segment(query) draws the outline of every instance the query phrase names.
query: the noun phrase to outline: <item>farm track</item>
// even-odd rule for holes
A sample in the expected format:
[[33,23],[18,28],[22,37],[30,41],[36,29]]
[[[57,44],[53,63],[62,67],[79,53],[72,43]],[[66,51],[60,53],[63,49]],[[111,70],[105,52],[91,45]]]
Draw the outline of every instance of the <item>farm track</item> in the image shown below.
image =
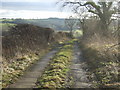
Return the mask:
[[58,50],[59,45],[56,49],[54,49],[48,53],[41,59],[39,60],[28,69],[22,77],[20,77],[20,79],[13,84],[7,87],[10,88],[33,88],[36,84],[35,83],[37,82],[37,78],[41,76],[44,70],[47,66],[50,60],[55,54],[57,51],[58,53],[59,48]]
[[86,69],[87,71],[87,68],[83,58],[82,57],[82,52],[80,50],[77,42],[75,42],[74,49],[73,57],[72,64],[70,70],[71,68],[71,72],[73,79],[74,84],[73,84],[72,88],[93,88],[94,87],[92,83],[92,81],[91,83],[87,77],[88,75]]
[[[22,77],[16,82],[8,87],[9,88],[32,88],[36,86],[37,79],[41,76],[42,76],[43,73],[45,69],[50,61],[53,56],[54,58],[55,53],[57,53],[59,49],[57,49],[62,46],[57,46],[57,48],[55,49],[54,49],[45,55],[42,59],[38,61],[29,68],[31,69],[28,69]],[[72,75],[73,79],[74,84],[70,87],[75,88],[92,88],[93,86],[92,84],[87,77],[86,65],[82,57],[82,54],[78,46],[78,44],[79,43],[75,42],[74,47],[73,57],[72,64],[70,68],[71,72],[71,77]]]

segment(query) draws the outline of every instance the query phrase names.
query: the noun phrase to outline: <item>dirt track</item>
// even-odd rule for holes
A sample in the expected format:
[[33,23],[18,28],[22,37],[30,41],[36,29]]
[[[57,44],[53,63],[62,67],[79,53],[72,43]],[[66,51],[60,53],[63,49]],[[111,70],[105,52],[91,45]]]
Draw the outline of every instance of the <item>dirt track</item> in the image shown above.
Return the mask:
[[[37,80],[42,74],[44,70],[47,66],[50,60],[55,54],[59,49],[58,50],[59,45],[57,48],[51,51],[47,54],[40,60],[34,64],[33,65],[30,69],[26,71],[26,72],[18,81],[13,84],[8,87],[10,88],[31,88],[35,87]],[[78,47],[78,43],[76,42],[75,41],[74,50],[72,64],[70,68],[72,73],[71,76],[72,74],[74,85],[72,85],[72,88],[89,88],[93,87],[91,82],[88,80],[87,76],[86,65],[82,57],[82,54],[79,48]]]
[[50,60],[55,54],[58,50],[59,49],[55,49],[51,51],[47,54],[40,60],[31,66],[31,68],[25,72],[25,73],[18,81],[13,84],[8,87],[10,88],[33,88],[36,84],[35,83],[37,82],[37,78],[41,76],[44,70],[47,66]]
[[77,41],[74,46],[74,51],[73,58],[74,56],[73,61],[73,63],[71,67],[72,77],[73,75],[73,80],[74,84],[72,88],[92,88],[93,87],[92,82],[91,83],[87,77],[87,73],[86,69],[87,71],[86,65],[83,58],[82,57],[82,53],[79,48],[78,45]]

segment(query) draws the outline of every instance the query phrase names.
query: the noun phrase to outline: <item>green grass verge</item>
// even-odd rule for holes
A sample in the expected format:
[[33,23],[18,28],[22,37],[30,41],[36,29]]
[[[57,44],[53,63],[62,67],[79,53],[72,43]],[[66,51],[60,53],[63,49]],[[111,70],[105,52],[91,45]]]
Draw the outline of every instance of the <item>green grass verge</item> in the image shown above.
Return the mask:
[[69,41],[69,42],[65,44],[59,52],[57,53],[56,54],[52,59],[42,76],[38,79],[37,86],[37,87],[42,88],[63,88],[65,86],[66,82],[65,82],[67,77],[67,73],[69,70],[69,65],[71,64],[71,60],[73,51],[72,52],[73,48],[73,41]]

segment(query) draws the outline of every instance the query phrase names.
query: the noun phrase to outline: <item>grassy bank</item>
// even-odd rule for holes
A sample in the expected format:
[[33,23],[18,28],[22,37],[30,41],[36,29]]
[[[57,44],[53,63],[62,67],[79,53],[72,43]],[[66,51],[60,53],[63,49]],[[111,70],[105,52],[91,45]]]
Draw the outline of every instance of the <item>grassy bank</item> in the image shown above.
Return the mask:
[[4,88],[13,83],[22,75],[23,75],[26,70],[34,63],[38,60],[48,52],[47,48],[46,50],[41,51],[40,53],[36,55],[35,53],[27,55],[25,55],[21,57],[18,58],[12,62],[10,64],[6,61],[3,62],[3,66],[2,81],[2,87]]
[[87,63],[89,68],[91,72],[91,74],[94,73],[96,78],[97,83],[98,81],[98,86],[101,87],[111,87],[115,88],[120,87],[119,78],[120,78],[119,75],[119,58],[120,60],[119,54],[120,54],[118,46],[112,48],[110,47],[114,45],[111,43],[112,44],[108,43],[110,44],[106,43],[102,43],[102,44],[98,42],[96,44],[95,42],[90,44],[86,44],[88,43],[81,44],[81,50],[82,48],[84,58]]
[[73,45],[72,46],[73,42],[74,41],[69,41],[71,42],[65,43],[65,44],[60,50],[52,59],[45,71],[42,76],[38,79],[37,86],[40,88],[63,88],[65,86],[66,82],[65,82],[67,77],[67,73],[69,70],[69,66],[71,62]]

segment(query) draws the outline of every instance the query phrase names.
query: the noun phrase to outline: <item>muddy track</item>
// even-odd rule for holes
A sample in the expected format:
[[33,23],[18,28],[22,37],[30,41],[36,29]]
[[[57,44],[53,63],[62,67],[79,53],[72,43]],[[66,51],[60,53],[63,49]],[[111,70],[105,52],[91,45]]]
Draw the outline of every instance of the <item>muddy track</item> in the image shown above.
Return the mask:
[[93,86],[92,81],[91,83],[87,77],[87,74],[88,76],[86,69],[87,71],[86,65],[83,58],[82,57],[82,53],[79,48],[78,45],[78,44],[76,41],[74,47],[73,60],[71,61],[73,61],[70,70],[71,68],[71,71],[73,79],[74,85],[73,83],[72,88],[92,88]]
[[41,76],[44,70],[47,66],[49,62],[51,59],[59,49],[58,50],[58,46],[56,49],[54,49],[48,53],[41,59],[39,60],[28,69],[22,77],[20,77],[20,79],[13,84],[7,87],[12,88],[33,88],[36,84],[35,83],[37,82],[37,78]]

